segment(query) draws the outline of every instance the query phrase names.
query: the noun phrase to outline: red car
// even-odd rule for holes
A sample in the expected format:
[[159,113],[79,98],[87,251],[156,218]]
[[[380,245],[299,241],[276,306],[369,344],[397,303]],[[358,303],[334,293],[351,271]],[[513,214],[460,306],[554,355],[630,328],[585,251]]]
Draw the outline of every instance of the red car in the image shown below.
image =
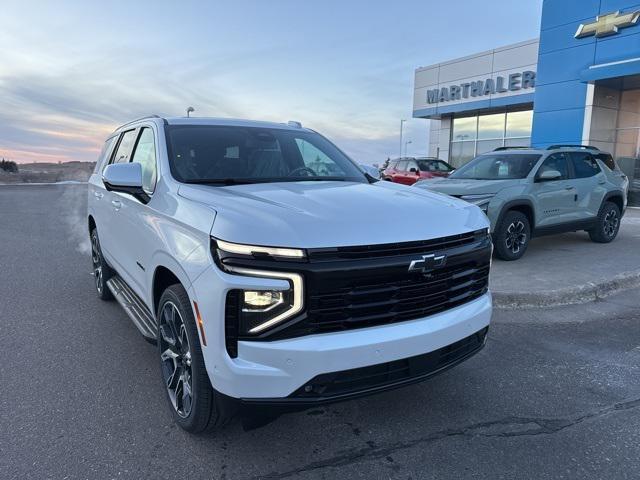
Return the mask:
[[382,173],[382,179],[385,180],[407,185],[412,185],[419,180],[440,177],[447,177],[454,169],[452,166],[440,159],[427,157],[419,158],[403,158],[390,161],[388,166]]

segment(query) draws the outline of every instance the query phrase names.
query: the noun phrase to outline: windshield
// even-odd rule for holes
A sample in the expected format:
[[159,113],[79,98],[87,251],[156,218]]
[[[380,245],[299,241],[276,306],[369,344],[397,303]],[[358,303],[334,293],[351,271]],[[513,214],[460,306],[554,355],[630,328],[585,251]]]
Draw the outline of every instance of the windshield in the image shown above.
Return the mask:
[[177,180],[187,183],[218,183],[222,184],[328,180],[368,182],[361,170],[330,142],[317,133],[273,128],[229,126],[184,125],[168,127],[168,142],[171,171]]
[[453,167],[441,160],[432,160],[428,159],[426,160],[422,160],[418,159],[417,162],[420,170],[428,172],[449,172],[453,170]]
[[503,154],[497,155],[488,154],[477,157],[451,174],[448,178],[488,180],[515,179],[521,179],[526,177],[542,155],[536,154]]

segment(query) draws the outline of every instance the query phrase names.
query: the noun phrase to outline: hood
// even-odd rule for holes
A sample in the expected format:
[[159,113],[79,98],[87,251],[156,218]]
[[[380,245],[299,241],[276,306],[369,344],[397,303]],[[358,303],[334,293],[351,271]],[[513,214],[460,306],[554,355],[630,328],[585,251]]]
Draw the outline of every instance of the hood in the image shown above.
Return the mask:
[[449,177],[447,178],[441,178],[426,180],[416,183],[415,187],[454,196],[458,196],[476,194],[496,194],[501,190],[519,183],[521,180],[517,179],[503,180],[488,180],[458,179]]
[[181,185],[178,194],[185,198],[211,206],[217,213],[211,234],[215,237],[232,242],[258,245],[309,248],[378,244],[423,240],[458,234],[488,227],[488,220],[476,206],[444,195],[382,181],[372,183],[330,182],[284,182],[229,186]]

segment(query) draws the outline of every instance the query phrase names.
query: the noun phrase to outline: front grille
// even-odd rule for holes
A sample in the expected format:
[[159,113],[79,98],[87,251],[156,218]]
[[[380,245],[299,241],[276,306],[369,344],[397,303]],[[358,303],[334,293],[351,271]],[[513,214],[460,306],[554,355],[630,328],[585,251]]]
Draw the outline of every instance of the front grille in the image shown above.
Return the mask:
[[[298,316],[259,335],[240,335],[239,340],[274,340],[396,323],[425,317],[457,307],[480,297],[488,291],[491,241],[485,230],[457,236],[408,244],[398,244],[396,254],[387,256],[387,249],[379,246],[345,247],[309,251],[308,262],[275,262],[268,259],[225,259],[225,264],[264,270],[279,270],[300,273],[304,279],[305,296],[304,300],[305,310]],[[446,255],[446,263],[425,273],[409,271],[410,264],[428,254]],[[237,299],[227,297],[227,344],[233,346],[232,338],[239,333],[236,326],[238,319],[230,310],[237,310]],[[430,245],[414,252],[417,243]],[[441,249],[439,245],[450,245]]]
[[354,280],[349,287],[312,293],[309,297],[307,326],[319,333],[394,323],[423,317],[450,309],[482,296],[488,289],[489,264],[479,265],[473,261],[465,264],[439,269],[429,276],[403,274],[403,278],[384,278],[377,281],[366,277]]
[[307,399],[312,398],[318,400],[345,397],[374,390],[379,390],[420,380],[439,372],[461,361],[480,350],[484,344],[488,328],[486,328],[474,334],[450,345],[428,353],[399,360],[365,367],[319,375],[308,382],[289,397],[293,399]]

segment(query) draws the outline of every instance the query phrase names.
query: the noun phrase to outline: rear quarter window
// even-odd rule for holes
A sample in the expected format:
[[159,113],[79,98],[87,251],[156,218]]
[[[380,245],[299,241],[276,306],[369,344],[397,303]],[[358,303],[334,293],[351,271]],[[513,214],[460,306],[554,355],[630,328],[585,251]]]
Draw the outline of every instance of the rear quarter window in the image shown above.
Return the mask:
[[602,153],[595,155],[596,158],[600,160],[612,171],[617,170],[617,166],[613,158],[610,154]]

